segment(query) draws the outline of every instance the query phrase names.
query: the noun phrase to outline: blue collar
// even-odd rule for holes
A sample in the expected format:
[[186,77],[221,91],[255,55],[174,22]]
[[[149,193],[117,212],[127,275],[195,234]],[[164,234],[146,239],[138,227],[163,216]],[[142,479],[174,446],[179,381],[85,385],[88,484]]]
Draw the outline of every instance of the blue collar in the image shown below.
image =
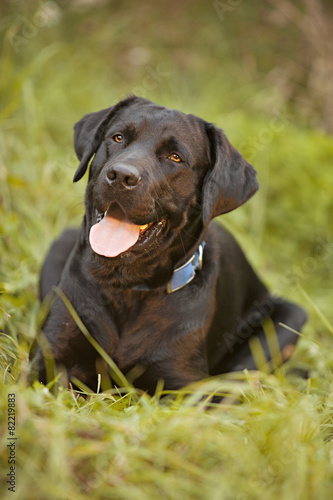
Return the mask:
[[[202,242],[195,253],[185,264],[180,267],[175,269],[171,278],[166,286],[166,292],[169,294],[181,289],[193,280],[197,272],[201,270],[203,262],[203,251],[205,246],[205,242]],[[150,288],[145,285],[138,285],[132,288],[132,289],[144,291],[154,290],[154,288]]]
[[174,270],[171,280],[167,283],[167,287],[166,289],[168,294],[172,293],[184,287],[193,280],[195,276],[197,271],[201,270],[203,261],[203,253],[205,242],[202,242],[193,256],[182,266]]

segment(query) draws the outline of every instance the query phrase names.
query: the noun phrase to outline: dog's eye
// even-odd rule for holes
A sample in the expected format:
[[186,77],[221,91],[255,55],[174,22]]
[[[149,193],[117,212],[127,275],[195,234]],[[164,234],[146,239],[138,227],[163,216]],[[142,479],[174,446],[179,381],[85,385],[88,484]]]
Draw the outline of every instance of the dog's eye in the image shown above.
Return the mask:
[[168,157],[170,159],[175,162],[180,163],[178,162],[182,162],[182,158],[179,155],[175,153],[174,153]]
[[119,143],[123,142],[123,135],[119,134],[117,134],[113,136],[113,140],[118,143]]

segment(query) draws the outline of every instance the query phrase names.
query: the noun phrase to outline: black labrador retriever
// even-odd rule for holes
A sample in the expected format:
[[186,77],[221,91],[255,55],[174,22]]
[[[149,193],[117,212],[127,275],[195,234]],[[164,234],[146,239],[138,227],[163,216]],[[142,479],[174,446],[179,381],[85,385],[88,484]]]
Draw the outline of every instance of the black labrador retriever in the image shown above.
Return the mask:
[[[275,355],[266,336],[265,322],[274,323],[281,361],[286,359],[298,337],[279,323],[299,331],[307,318],[303,309],[285,300],[271,295],[252,269],[234,238],[217,223],[210,223],[211,219],[236,208],[246,202],[258,189],[255,170],[229,142],[222,130],[198,117],[165,108],[143,98],[132,96],[107,109],[86,115],[75,125],[74,145],[80,163],[73,180],[79,181],[85,173],[92,157],[85,200],[86,208],[81,229],[67,231],[53,244],[42,269],[40,287],[42,300],[56,284],[70,302],[90,334],[124,374],[135,374],[134,386],[153,394],[158,380],[163,380],[165,390],[175,390],[205,377],[231,371],[256,368],[249,343],[254,336],[259,340],[268,362]],[[49,349],[56,366],[66,368],[69,380],[77,378],[93,390],[97,387],[98,373],[102,375],[102,387],[113,384],[97,350],[81,331],[62,297],[58,294],[53,302],[43,328]],[[39,346],[34,354],[32,376],[47,383],[45,351]]]

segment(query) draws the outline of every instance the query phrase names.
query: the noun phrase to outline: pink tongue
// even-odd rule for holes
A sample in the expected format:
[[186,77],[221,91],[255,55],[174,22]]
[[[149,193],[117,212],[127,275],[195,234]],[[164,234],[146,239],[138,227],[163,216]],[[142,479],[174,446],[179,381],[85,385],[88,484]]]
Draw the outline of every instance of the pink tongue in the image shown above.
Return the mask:
[[117,211],[117,218],[107,215],[98,223],[92,226],[89,237],[90,244],[94,252],[105,257],[114,257],[127,250],[135,244],[139,238],[140,226],[132,223],[127,219],[122,212]]

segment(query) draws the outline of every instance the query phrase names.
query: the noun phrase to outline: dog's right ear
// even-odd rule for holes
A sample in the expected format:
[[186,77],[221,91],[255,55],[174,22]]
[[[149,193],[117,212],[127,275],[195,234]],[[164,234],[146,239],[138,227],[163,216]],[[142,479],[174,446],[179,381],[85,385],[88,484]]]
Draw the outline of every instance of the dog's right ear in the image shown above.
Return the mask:
[[82,178],[86,171],[90,160],[98,148],[104,135],[105,130],[111,119],[115,106],[96,112],[85,115],[83,118],[74,125],[74,146],[77,156],[80,161],[78,168],[73,178],[73,182],[76,182]]

